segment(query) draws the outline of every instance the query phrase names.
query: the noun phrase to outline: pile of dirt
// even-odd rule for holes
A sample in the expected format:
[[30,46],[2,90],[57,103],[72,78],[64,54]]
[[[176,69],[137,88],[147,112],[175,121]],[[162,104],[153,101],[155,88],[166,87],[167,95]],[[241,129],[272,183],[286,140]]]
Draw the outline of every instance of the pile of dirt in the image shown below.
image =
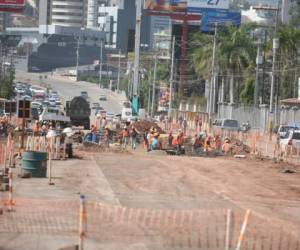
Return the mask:
[[251,150],[249,146],[245,145],[242,141],[235,139],[233,140],[232,141],[232,154],[234,155],[247,154],[251,153]]
[[130,129],[133,125],[137,130],[138,132],[143,133],[150,129],[152,127],[156,129],[159,133],[163,133],[163,130],[154,122],[149,121],[145,120],[142,120],[135,122],[129,126]]

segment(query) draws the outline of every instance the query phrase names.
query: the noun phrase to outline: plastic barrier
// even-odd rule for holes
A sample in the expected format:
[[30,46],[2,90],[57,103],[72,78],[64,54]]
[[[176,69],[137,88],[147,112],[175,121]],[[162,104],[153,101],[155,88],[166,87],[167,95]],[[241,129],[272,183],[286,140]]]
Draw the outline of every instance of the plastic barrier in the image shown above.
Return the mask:
[[0,233],[21,233],[44,234],[49,236],[62,235],[79,236],[79,245],[83,245],[88,240],[98,241],[104,244],[108,243],[121,242],[125,246],[137,242],[142,242],[150,247],[148,249],[185,249],[189,248],[206,249],[240,249],[250,250],[275,249],[284,250],[291,249],[296,250],[299,246],[299,229],[293,228],[282,221],[267,220],[252,213],[249,219],[249,210],[244,217],[245,211],[232,209],[228,218],[228,209],[204,210],[183,210],[140,208],[135,208],[116,205],[110,205],[96,202],[80,200],[46,200],[24,199],[17,198],[12,217],[8,212],[1,219],[3,223],[0,229]]

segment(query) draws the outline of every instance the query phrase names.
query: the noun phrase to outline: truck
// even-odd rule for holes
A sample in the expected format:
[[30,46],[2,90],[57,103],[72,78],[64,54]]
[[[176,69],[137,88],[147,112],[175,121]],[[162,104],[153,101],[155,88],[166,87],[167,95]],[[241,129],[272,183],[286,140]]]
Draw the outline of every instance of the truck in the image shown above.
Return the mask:
[[83,126],[85,130],[86,129],[90,129],[90,120],[91,110],[90,106],[88,102],[84,97],[81,96],[75,97],[70,101],[66,101],[66,115],[70,117],[71,124],[74,126]]
[[122,108],[121,119],[123,121],[129,121],[133,119],[132,110],[131,108],[124,108],[126,107]]

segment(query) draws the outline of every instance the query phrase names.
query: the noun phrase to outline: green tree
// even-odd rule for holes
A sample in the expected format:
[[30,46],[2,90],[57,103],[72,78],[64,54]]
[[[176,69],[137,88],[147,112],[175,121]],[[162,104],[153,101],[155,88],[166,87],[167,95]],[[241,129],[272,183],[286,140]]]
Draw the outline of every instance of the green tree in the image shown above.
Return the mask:
[[3,79],[1,80],[0,87],[0,97],[2,98],[9,99],[13,97],[14,93],[13,94],[14,84],[14,80],[15,76],[13,68],[12,70],[11,68],[9,74],[5,75]]
[[226,67],[230,80],[230,102],[240,101],[238,99],[236,100],[235,96],[239,97],[241,87],[240,82],[241,77],[237,78],[236,79],[235,75],[242,75],[254,66],[256,51],[254,41],[251,39],[250,34],[251,29],[253,29],[253,25],[244,25],[239,28],[231,27],[223,30],[222,37],[222,43],[220,48],[222,57],[221,62],[222,67]]
[[[226,83],[225,77],[229,75],[230,83],[230,102],[238,101],[243,78],[239,77],[235,77],[235,75],[242,75],[246,73],[254,67],[256,51],[254,42],[250,35],[251,32],[256,26],[250,23],[249,25],[244,25],[240,28],[230,27],[224,29],[220,28],[218,31],[216,51],[216,66],[218,72],[222,77],[222,84]],[[210,79],[212,70],[212,56],[213,36],[209,34],[200,33],[200,32],[191,36],[191,44],[197,47],[192,50],[189,55],[196,73],[206,79]]]
[[297,94],[298,78],[300,76],[299,71],[299,55],[298,51],[300,47],[300,30],[291,26],[285,25],[281,25],[278,29],[277,36],[279,39],[279,64],[276,66],[279,66],[280,86],[280,97],[285,98],[296,97]]
[[254,90],[255,80],[251,78],[250,78],[248,79],[247,79],[245,84],[240,94],[240,99],[241,103],[246,104],[251,104],[253,100],[254,96]]

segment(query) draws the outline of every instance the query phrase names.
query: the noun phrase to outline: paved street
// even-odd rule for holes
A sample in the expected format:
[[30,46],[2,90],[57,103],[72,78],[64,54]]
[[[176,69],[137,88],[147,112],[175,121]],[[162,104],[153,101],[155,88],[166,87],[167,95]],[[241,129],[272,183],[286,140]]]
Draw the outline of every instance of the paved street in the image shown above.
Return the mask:
[[[115,114],[121,114],[121,102],[127,98],[107,89],[103,89],[99,88],[96,84],[85,82],[76,82],[66,77],[61,76],[57,74],[52,75],[49,73],[30,73],[26,72],[26,59],[22,59],[18,60],[18,64],[16,64],[16,80],[23,81],[32,84],[49,84],[53,89],[57,91],[62,98],[65,105],[65,101],[71,100],[74,97],[80,95],[81,91],[87,91],[90,98],[89,100],[91,104],[95,102],[100,102],[100,104],[104,109],[106,111]],[[107,101],[98,101],[101,94],[107,95]],[[93,123],[94,115],[94,110],[92,110],[91,120]],[[47,78],[44,77],[46,74]],[[39,78],[42,76],[42,79]]]

